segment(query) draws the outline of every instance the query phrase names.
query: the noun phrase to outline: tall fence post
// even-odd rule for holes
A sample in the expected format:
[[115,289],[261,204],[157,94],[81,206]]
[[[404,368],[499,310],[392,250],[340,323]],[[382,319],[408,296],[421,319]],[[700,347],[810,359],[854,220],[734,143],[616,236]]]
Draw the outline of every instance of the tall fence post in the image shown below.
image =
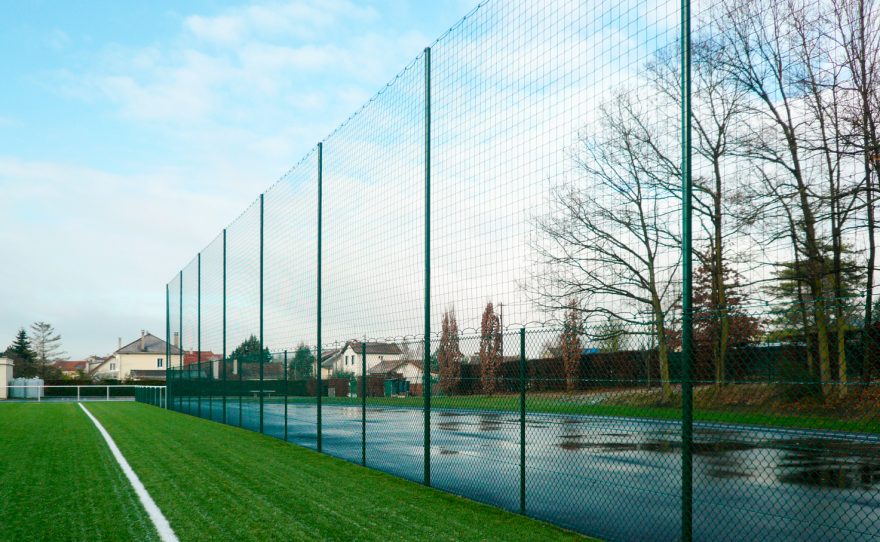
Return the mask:
[[222,388],[223,392],[222,399],[222,423],[227,424],[227,368],[226,335],[227,330],[226,328],[227,320],[226,309],[227,305],[226,300],[227,273],[226,266],[227,260],[226,256],[227,240],[227,233],[225,227],[223,233],[222,260],[223,258],[222,269],[222,339],[223,381]]
[[425,283],[424,318],[423,379],[424,419],[424,485],[431,486],[430,448],[431,444],[430,412],[431,406],[431,390],[430,353],[431,344],[430,329],[430,269],[430,200],[431,190],[430,186],[431,142],[431,47],[426,47],[424,51],[425,87],[425,103],[424,118],[425,122],[424,147],[425,171],[425,255],[424,269]]
[[165,351],[166,351],[164,366],[165,370],[165,376],[166,386],[170,387],[171,383],[170,378],[170,370],[169,370],[171,359],[171,350],[170,327],[170,289],[169,284],[166,284],[166,327],[165,331],[166,345]]
[[681,0],[681,81],[682,101],[681,105],[682,127],[681,141],[682,149],[682,309],[682,358],[681,377],[682,399],[682,475],[681,532],[683,541],[688,542],[692,540],[693,511],[693,458],[692,454],[693,434],[692,372],[693,352],[692,289],[692,226],[691,113],[691,65],[690,0]]
[[[179,306],[179,337],[178,341],[179,345],[179,377],[182,381],[183,375],[183,365],[184,361],[183,346],[184,337],[183,334],[183,273],[181,269],[179,276],[180,295]],[[178,410],[182,410],[182,397],[178,396]]]
[[318,160],[318,193],[317,242],[317,323],[317,327],[316,390],[316,409],[317,415],[316,442],[317,450],[322,452],[322,344],[322,181],[323,159],[323,145],[320,141],[317,146]]
[[202,385],[201,381],[202,377],[201,354],[202,349],[201,346],[201,251],[197,256],[197,347],[196,358],[198,370],[197,377],[197,382],[196,386],[198,390],[197,401],[197,407],[198,417],[202,417],[201,403],[202,393]]
[[519,386],[520,392],[519,402],[520,412],[520,514],[526,514],[526,469],[525,465],[526,433],[526,377],[525,328],[520,328]]
[[260,193],[260,221],[259,254],[259,294],[260,298],[259,303],[259,370],[259,427],[260,433],[264,433],[264,364],[266,360],[264,358],[264,336],[263,332],[264,328],[264,194]]
[[367,374],[366,369],[366,338],[362,343],[361,355],[362,367],[361,390],[361,396],[362,418],[361,422],[362,458],[362,465],[366,466],[366,378]]
[[284,440],[288,441],[288,351],[284,350],[283,364],[284,380],[283,378],[284,386]]

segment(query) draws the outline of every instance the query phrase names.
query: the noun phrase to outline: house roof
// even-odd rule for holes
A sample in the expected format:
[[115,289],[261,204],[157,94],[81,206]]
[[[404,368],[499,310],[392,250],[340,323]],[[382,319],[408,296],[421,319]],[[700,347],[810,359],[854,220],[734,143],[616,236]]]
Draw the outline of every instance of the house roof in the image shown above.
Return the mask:
[[385,360],[367,369],[367,374],[381,374],[391,372],[406,362],[399,360]]
[[53,363],[53,367],[54,366],[62,371],[67,371],[71,372],[81,370],[86,371],[88,366],[88,361],[57,361]]
[[423,368],[423,362],[420,360],[413,360],[385,360],[367,370],[367,374],[385,374],[394,372],[402,366],[405,365],[411,365],[420,370]]
[[219,354],[216,354],[210,351],[190,351],[184,353],[183,362],[185,366],[189,365],[193,363],[221,360],[223,355]]
[[[165,354],[167,343],[154,335],[150,333],[146,333],[143,338],[144,340],[144,348],[141,347],[141,339],[140,337],[128,344],[118,349],[114,354],[135,354],[142,353]],[[170,353],[180,355],[180,349],[170,344]]]

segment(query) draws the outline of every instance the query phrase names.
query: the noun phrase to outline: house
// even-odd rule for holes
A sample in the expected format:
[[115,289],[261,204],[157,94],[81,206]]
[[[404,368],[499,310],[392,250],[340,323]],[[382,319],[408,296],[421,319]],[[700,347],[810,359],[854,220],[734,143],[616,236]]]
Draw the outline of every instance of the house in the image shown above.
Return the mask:
[[[92,378],[126,380],[143,379],[148,375],[148,379],[164,379],[167,365],[166,350],[169,346],[166,342],[151,334],[142,330],[140,338],[124,346],[120,346],[113,354],[92,370]],[[170,346],[170,354],[180,356],[180,350],[175,346]],[[143,373],[143,371],[150,371],[150,373]]]
[[89,369],[89,365],[87,360],[82,360],[78,361],[57,361],[52,364],[54,367],[58,369],[65,378],[76,378],[83,374],[87,374]]
[[[345,372],[357,374],[361,374],[362,364],[362,343],[358,341],[348,341],[344,347],[325,357],[322,352],[322,376],[329,379],[334,373]],[[397,344],[380,342],[366,342],[366,368],[369,375],[370,369],[385,361],[401,361],[402,352]]]

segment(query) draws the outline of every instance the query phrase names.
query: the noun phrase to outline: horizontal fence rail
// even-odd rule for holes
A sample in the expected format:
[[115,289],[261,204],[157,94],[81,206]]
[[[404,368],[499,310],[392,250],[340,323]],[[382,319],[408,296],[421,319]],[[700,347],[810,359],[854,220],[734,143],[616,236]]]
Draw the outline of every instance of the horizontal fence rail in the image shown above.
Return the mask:
[[165,386],[119,385],[82,384],[78,385],[46,385],[42,384],[30,385],[19,385],[11,384],[7,386],[9,400],[57,401],[91,401],[136,400],[149,403],[165,407]]
[[166,286],[167,392],[139,390],[138,400],[283,439],[366,466],[610,540],[862,540],[880,537],[880,326],[877,322],[875,194],[880,177],[880,102],[874,81],[880,80],[880,8],[875,0],[565,1],[488,1],[482,3],[418,56],[373,98],[316,146],[186,265]]

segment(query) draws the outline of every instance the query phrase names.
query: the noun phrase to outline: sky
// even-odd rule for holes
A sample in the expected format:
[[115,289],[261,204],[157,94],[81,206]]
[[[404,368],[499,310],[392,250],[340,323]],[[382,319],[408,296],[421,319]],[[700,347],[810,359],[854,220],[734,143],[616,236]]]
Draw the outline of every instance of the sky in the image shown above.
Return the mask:
[[71,360],[114,351],[119,337],[125,344],[137,338],[142,328],[161,336],[165,335],[165,283],[243,209],[449,27],[474,7],[477,0],[421,1],[389,0],[379,1],[314,0],[227,2],[218,0],[75,2],[33,0],[5,7],[0,23],[0,67],[4,75],[0,99],[0,348],[11,342],[18,329],[40,320],[54,325]]

